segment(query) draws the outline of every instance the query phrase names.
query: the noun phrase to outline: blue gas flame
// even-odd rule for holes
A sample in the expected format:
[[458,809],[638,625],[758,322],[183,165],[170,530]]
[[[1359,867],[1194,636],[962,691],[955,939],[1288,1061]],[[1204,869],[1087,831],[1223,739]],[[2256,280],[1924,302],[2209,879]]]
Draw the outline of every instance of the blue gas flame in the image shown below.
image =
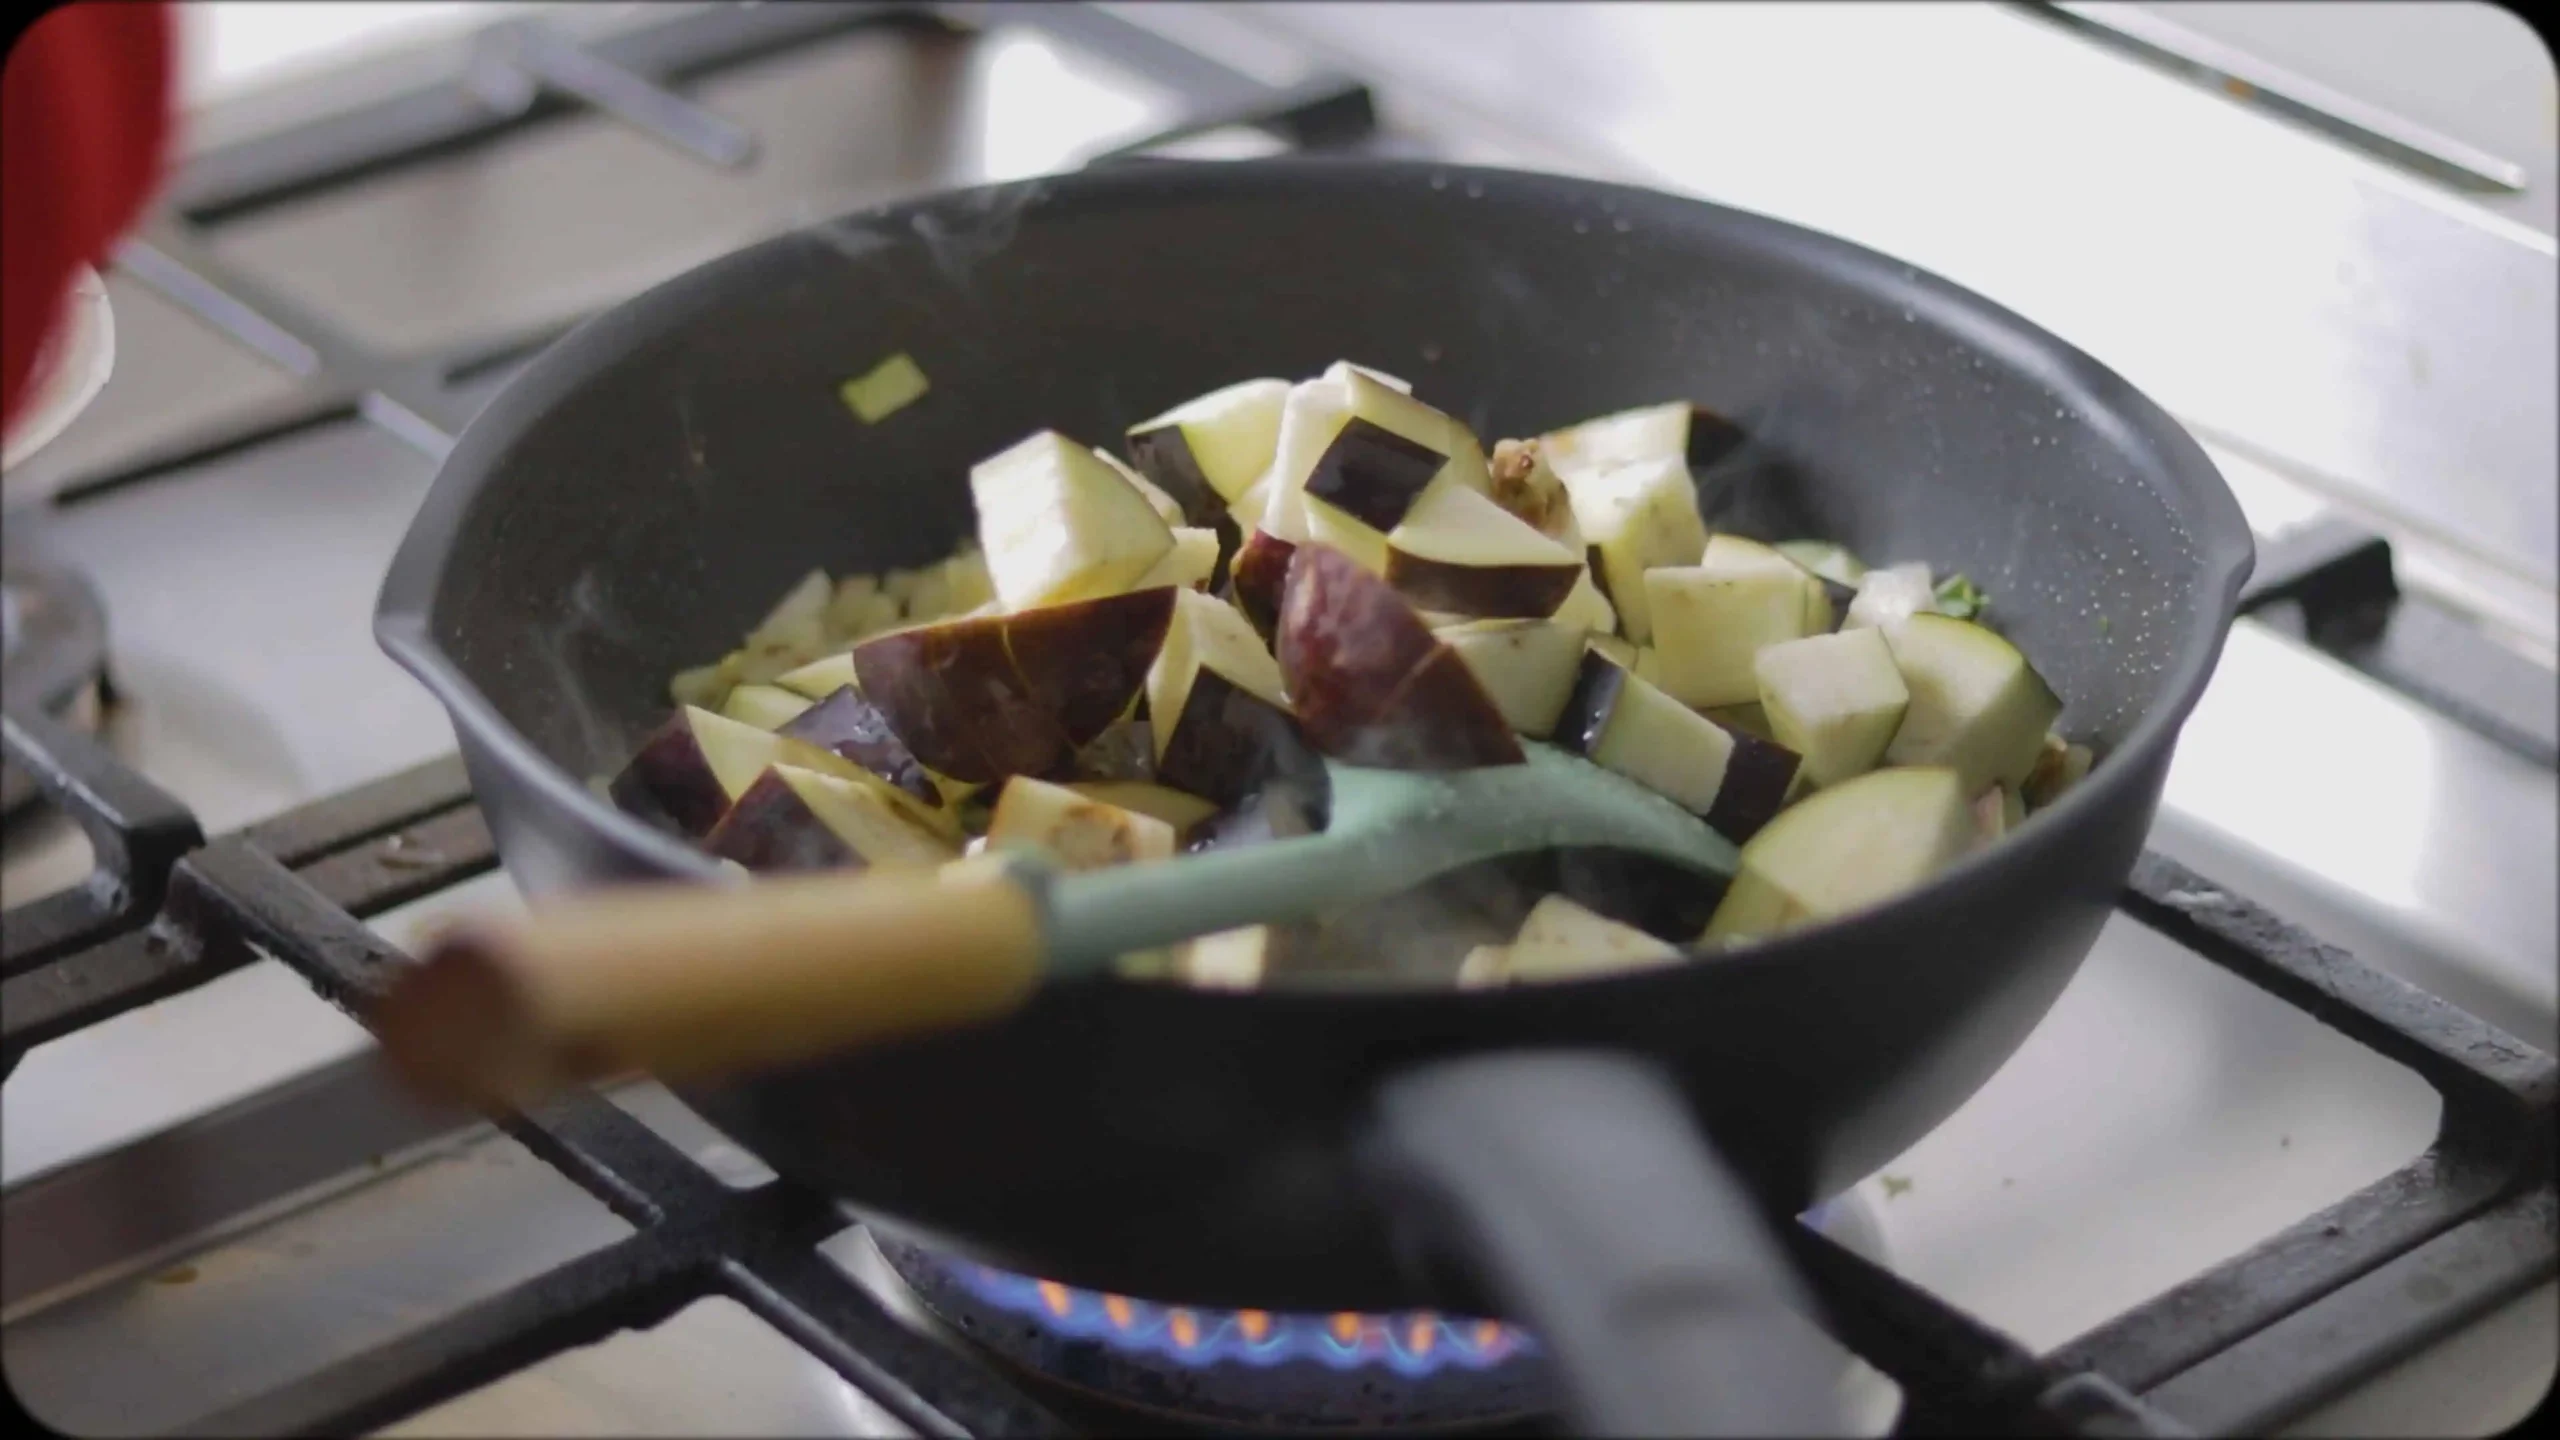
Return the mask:
[[1342,1372],[1380,1365],[1414,1379],[1450,1368],[1485,1370],[1536,1351],[1536,1340],[1526,1332],[1503,1322],[1416,1312],[1374,1315],[1345,1312],[1331,1315],[1195,1309],[1084,1290],[965,1262],[951,1268],[971,1294],[1008,1312],[1036,1320],[1056,1334],[1198,1367],[1230,1362],[1258,1366],[1311,1361]]

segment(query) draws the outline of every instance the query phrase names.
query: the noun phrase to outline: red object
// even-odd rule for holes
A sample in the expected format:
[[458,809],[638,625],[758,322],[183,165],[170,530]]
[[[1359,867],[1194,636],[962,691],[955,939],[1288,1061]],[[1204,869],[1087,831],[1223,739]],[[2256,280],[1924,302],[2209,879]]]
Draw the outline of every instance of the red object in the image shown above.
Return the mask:
[[160,177],[171,127],[174,17],[168,4],[88,0],[47,11],[17,37],[0,69],[0,428],[15,421],[37,358],[79,265],[100,265],[138,220]]

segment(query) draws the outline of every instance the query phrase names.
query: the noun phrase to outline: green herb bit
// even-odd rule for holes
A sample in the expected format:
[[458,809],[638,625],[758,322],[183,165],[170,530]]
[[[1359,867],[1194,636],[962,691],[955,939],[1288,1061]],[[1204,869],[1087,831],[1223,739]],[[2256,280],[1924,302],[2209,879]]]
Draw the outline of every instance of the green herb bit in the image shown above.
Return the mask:
[[1940,582],[1934,589],[1934,607],[1939,613],[1952,618],[1971,620],[1979,616],[1989,603],[1987,594],[1964,574],[1957,573]]

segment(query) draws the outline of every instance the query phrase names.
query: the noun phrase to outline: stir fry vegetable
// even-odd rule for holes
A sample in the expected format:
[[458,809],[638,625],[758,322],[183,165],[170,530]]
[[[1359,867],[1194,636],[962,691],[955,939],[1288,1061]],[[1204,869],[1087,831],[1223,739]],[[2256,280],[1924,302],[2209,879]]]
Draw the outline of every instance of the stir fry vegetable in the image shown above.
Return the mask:
[[[978,533],[942,562],[879,574],[800,576],[733,652],[670,679],[674,713],[606,789],[615,803],[754,873],[945,862],[988,847],[1037,849],[1065,868],[1150,863],[1185,849],[1259,843],[1321,825],[1320,758],[1422,770],[1518,763],[1523,737],[1573,750],[1668,797],[1741,845],[1740,873],[1701,911],[1694,880],[1585,855],[1462,875],[1400,898],[1394,925],[1369,912],[1231,932],[1124,962],[1127,976],[1228,988],[1358,974],[1484,987],[1588,975],[1745,943],[1878,904],[2020,825],[2086,774],[2094,756],[2054,730],[2064,705],[2025,655],[1985,621],[1989,598],[1972,579],[1908,559],[1875,566],[1819,537],[1767,540],[1708,528],[1693,467],[1743,443],[1733,423],[1688,402],[1641,407],[1491,446],[1391,375],[1343,361],[1310,380],[1248,379],[1214,389],[1129,429],[1124,456],[1045,430],[978,464],[969,476]],[[1339,558],[1292,565],[1308,546]]]

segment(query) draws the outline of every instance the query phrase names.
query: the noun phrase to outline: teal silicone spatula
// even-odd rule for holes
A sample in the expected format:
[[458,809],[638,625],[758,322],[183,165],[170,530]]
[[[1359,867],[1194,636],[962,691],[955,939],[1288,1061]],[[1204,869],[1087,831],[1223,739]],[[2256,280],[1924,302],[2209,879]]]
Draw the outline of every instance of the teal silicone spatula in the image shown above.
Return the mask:
[[1117,957],[1256,923],[1283,922],[1398,892],[1477,861],[1545,849],[1603,847],[1650,855],[1698,872],[1730,878],[1739,861],[1733,844],[1652,790],[1548,745],[1524,742],[1525,763],[1440,772],[1395,771],[1324,762],[1331,810],[1321,833],[1082,873],[1057,874],[1031,854],[992,854],[943,866],[766,879],[743,887],[659,886],[595,892],[508,923],[456,927],[382,1001],[379,1030],[389,1056],[426,1090],[462,1100],[522,1104],[566,1083],[634,1070],[692,1079],[793,1063],[881,1039],[988,1019],[1015,1008],[1042,982],[1096,975]]

